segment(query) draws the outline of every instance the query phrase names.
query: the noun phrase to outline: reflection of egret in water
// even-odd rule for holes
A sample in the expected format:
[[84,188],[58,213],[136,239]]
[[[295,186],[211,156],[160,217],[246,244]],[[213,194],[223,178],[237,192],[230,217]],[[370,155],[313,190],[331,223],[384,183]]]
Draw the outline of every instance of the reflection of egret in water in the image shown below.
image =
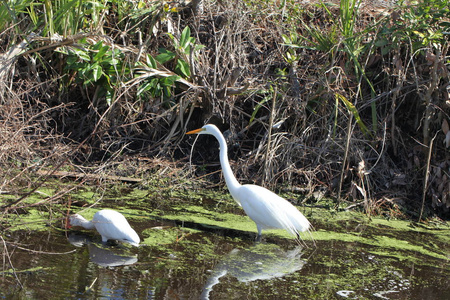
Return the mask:
[[302,247],[300,246],[288,251],[284,251],[278,246],[271,244],[258,244],[248,249],[234,249],[220,261],[220,263],[215,267],[204,286],[201,299],[209,299],[209,295],[215,285],[220,282],[220,278],[226,275],[232,276],[241,282],[249,282],[257,280],[268,280],[281,277],[295,272],[301,269],[304,265],[305,261],[301,260],[302,252]]
[[100,247],[94,243],[91,242],[88,236],[79,234],[70,234],[68,238],[69,242],[73,245],[77,247],[81,247],[86,244],[89,251],[90,261],[98,265],[105,267],[110,267],[128,265],[135,264],[138,260],[137,255],[129,256],[124,249],[118,248],[112,248],[104,246]]

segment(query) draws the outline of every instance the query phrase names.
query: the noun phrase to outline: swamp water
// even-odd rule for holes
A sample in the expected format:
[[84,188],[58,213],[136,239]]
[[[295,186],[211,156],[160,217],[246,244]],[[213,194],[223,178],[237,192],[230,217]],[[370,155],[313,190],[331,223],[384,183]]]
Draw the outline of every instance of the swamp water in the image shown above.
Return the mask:
[[[316,229],[312,232],[316,247],[307,233],[303,235],[306,247],[300,247],[282,230],[263,231],[263,243],[255,243],[256,225],[231,202],[222,201],[216,204],[206,200],[204,205],[181,205],[148,210],[126,208],[110,203],[111,207],[124,213],[141,238],[143,244],[139,248],[123,245],[102,245],[100,236],[95,232],[63,229],[64,220],[53,211],[53,220],[48,211],[36,213],[43,219],[10,228],[1,232],[2,265],[0,280],[0,298],[13,299],[277,299],[450,299],[450,282],[449,251],[450,231],[448,225],[436,225],[425,228],[408,222],[374,218],[370,221],[363,215],[352,212],[332,213],[323,209],[300,208]],[[90,217],[98,210],[91,209],[80,212],[86,217]],[[229,211],[221,210],[222,205],[234,207]]]

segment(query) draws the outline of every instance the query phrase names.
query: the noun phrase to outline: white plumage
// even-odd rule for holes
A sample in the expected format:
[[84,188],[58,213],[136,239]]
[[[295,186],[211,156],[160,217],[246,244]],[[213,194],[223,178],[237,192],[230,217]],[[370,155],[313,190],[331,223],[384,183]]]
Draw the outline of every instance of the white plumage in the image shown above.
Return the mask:
[[106,242],[109,240],[115,240],[128,243],[134,246],[139,247],[140,239],[137,233],[131,227],[125,217],[119,212],[112,210],[108,210],[101,210],[96,213],[91,221],[86,220],[85,218],[78,214],[73,215],[69,217],[70,226],[80,226],[86,229],[96,229],[102,237],[102,241]]
[[232,196],[242,207],[246,213],[256,224],[258,232],[258,241],[261,237],[263,229],[274,228],[284,229],[296,237],[296,241],[300,242],[299,232],[309,231],[310,223],[306,218],[298,209],[286,200],[263,187],[255,185],[241,185],[237,180],[233,174],[228,159],[226,142],[221,132],[215,125],[207,124],[201,128],[187,132],[187,134],[208,134],[212,135],[218,140],[220,147],[220,162],[227,186]]

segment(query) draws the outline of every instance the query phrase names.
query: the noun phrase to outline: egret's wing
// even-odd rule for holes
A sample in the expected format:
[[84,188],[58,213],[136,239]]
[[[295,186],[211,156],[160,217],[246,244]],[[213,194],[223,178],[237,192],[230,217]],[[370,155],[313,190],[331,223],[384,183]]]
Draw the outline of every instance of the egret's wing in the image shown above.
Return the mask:
[[118,212],[110,210],[104,210],[95,214],[94,219],[92,220],[98,232],[104,237],[108,239],[112,239],[122,241],[129,242],[133,244],[140,241],[137,233],[133,230],[124,216]]
[[286,230],[295,236],[300,231],[302,232],[308,230],[310,225],[309,221],[301,213],[298,209],[286,200],[272,192],[262,187],[254,185],[243,185],[239,191],[240,192],[241,202],[244,209],[251,219],[264,228],[281,228]]

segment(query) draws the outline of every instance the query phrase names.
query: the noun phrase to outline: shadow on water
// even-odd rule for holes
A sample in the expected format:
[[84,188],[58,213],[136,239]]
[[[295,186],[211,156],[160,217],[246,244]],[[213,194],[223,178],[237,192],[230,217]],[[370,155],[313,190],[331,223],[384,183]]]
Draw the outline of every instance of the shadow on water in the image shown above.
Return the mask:
[[[0,278],[0,298],[15,299],[56,299],[66,298],[89,299],[293,299],[450,299],[448,239],[442,241],[434,239],[431,233],[388,229],[383,225],[363,229],[353,221],[341,229],[342,235],[332,238],[324,238],[331,231],[317,227],[313,234],[316,238],[317,248],[312,247],[312,241],[305,241],[310,247],[302,248],[295,244],[294,240],[267,233],[265,242],[253,243],[254,233],[232,229],[227,225],[212,225],[181,221],[173,219],[143,220],[138,222],[134,219],[130,222],[144,241],[138,249],[121,244],[113,245],[103,245],[98,234],[88,231],[76,232],[47,227],[46,231],[21,230],[2,233],[5,243],[1,245],[4,263]],[[436,251],[428,253],[431,248]]]

